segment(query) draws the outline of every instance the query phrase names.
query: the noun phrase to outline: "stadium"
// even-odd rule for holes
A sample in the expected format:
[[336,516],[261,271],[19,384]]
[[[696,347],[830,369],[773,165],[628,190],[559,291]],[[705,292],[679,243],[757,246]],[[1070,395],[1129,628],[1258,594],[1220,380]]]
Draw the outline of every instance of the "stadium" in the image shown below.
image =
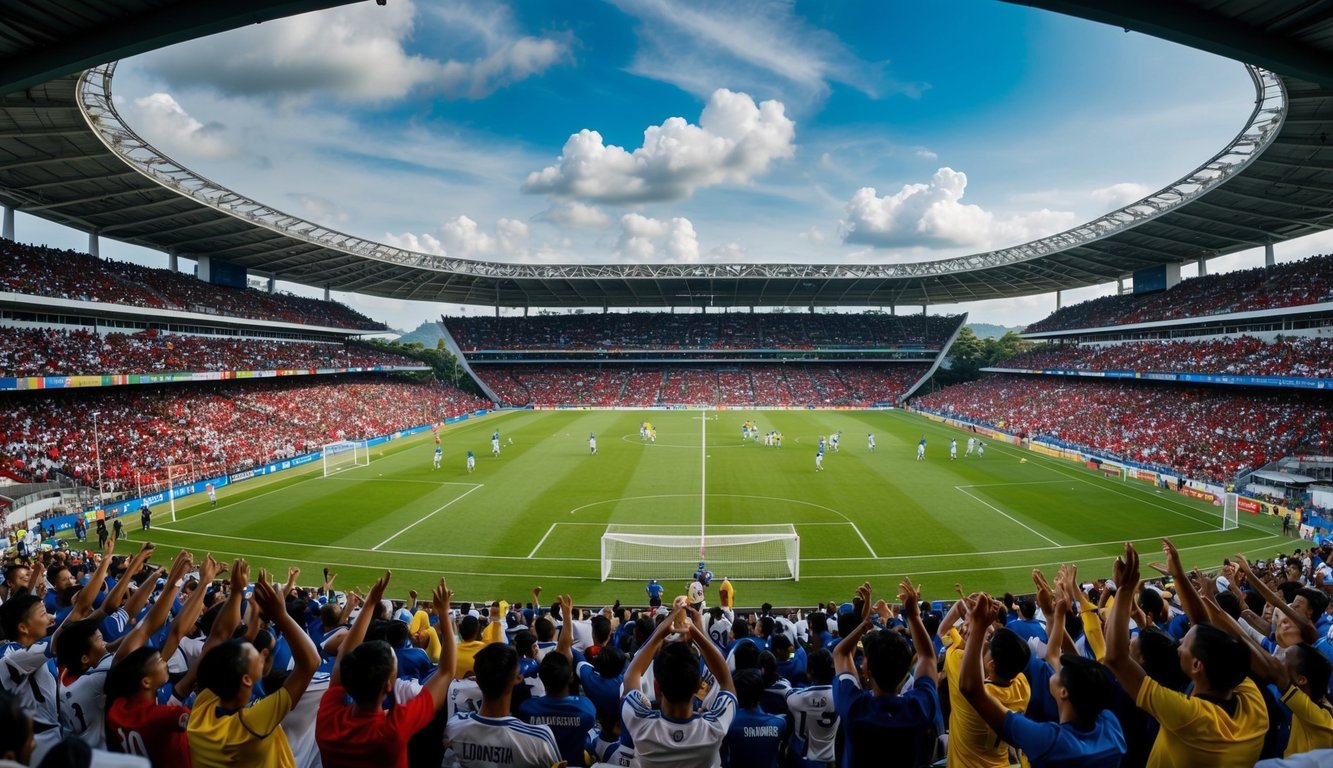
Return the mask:
[[[526,724],[505,726],[512,765],[1333,765],[1333,255],[1276,259],[1276,249],[1331,229],[1333,44],[1320,2],[1172,4],[1036,1],[1011,3],[1235,59],[1253,91],[1249,112],[1211,156],[1161,189],[1145,190],[1108,213],[989,250],[926,259],[501,258],[501,231],[479,251],[355,234],[351,220],[312,214],[294,195],[273,200],[213,179],[253,158],[218,151],[207,174],[182,163],[126,116],[145,107],[112,89],[135,57],[256,24],[355,6],[350,0],[194,4],[172,0],[33,4],[0,21],[0,529],[6,535],[0,731],[31,734],[38,752],[0,740],[0,758],[56,755],[61,739],[172,764],[492,765],[499,748],[467,728],[513,712]],[[217,747],[197,705],[174,741],[139,743],[113,732],[115,665],[155,646],[176,691],[143,700],[163,708],[216,695],[220,710],[337,689],[378,637],[412,694],[385,689],[346,708],[363,718],[389,693],[436,704],[384,740],[386,753],[317,735],[315,710],[290,703],[255,745]],[[235,633],[287,669],[240,700],[210,684],[207,659]],[[696,701],[639,679],[671,633],[695,644]],[[1054,312],[995,339],[975,333],[976,309],[1054,294]],[[565,165],[534,173],[521,184],[560,211],[602,215],[576,197],[582,181]],[[681,222],[625,214],[620,249],[673,254]],[[32,615],[34,591],[58,622],[121,645],[79,662]],[[437,307],[425,344],[394,341],[385,317],[372,315],[414,301]],[[41,696],[81,703],[106,672],[105,725],[76,723]],[[497,644],[520,658],[502,698],[481,658]],[[921,711],[896,724],[853,713],[858,695]],[[21,230],[58,226],[87,236],[87,248],[32,241]],[[534,714],[545,699],[587,698],[588,716]],[[706,109],[743,95],[752,123],[783,124],[744,94],[714,93]],[[102,255],[128,245],[165,257],[165,268]],[[1223,725],[1179,725],[1174,695]],[[653,722],[691,722],[654,753]],[[1263,253],[1232,271],[1210,272],[1210,261]],[[832,693],[807,713],[800,697],[812,684]],[[751,184],[759,171],[708,171],[723,181]],[[869,760],[871,745],[890,744],[895,756]]]

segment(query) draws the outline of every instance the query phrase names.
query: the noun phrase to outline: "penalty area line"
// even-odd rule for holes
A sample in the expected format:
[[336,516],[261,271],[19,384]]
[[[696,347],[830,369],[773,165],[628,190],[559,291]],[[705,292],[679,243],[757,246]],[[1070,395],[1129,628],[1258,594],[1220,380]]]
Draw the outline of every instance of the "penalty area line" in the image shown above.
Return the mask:
[[1059,543],[1047,536],[1039,532],[1005,512],[970,492],[964,486],[955,486],[955,489],[1034,534],[1056,547],[1062,547]]
[[383,546],[404,533],[430,518],[479,489],[484,485],[478,484],[441,506],[390,536],[383,541],[371,548],[371,551],[377,551]]
[[552,523],[546,532],[529,554],[528,557],[530,559],[535,556],[537,552],[551,534],[559,523]]

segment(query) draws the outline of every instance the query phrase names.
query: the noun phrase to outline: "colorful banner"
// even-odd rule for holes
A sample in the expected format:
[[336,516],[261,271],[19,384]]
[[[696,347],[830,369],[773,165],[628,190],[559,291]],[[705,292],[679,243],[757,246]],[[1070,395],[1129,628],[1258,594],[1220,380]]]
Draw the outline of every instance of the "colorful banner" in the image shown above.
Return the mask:
[[209,371],[100,375],[33,377],[0,377],[0,391],[13,391],[47,389],[66,389],[128,385],[218,381],[223,380],[370,372],[418,371],[430,369],[424,366],[372,366],[363,367],[304,369],[288,369],[257,371]]
[[1186,486],[1178,490],[1181,494],[1203,501],[1210,503],[1217,503],[1218,497],[1212,493],[1198,489]]
[[1238,510],[1246,512],[1257,516],[1261,511],[1264,505],[1260,501],[1246,497],[1238,497],[1237,504]]
[[1325,390],[1333,388],[1333,379],[1327,379],[1287,376],[1247,376],[1201,373],[1129,371],[1123,370],[1089,371],[1054,369],[1016,369],[997,367],[981,368],[983,372],[1015,373],[1030,375],[1052,375],[1088,378],[1133,379],[1195,383]]

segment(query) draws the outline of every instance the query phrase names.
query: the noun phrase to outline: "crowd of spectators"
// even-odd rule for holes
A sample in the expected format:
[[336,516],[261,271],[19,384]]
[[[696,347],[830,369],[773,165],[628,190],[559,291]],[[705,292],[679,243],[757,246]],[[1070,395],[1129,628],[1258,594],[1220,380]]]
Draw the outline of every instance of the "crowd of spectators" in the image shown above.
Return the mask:
[[1319,378],[1333,378],[1333,337],[1280,337],[1270,343],[1248,335],[1221,339],[1124,342],[1104,345],[1054,345],[1021,354],[1004,362],[1002,367],[1022,369],[1048,369],[1088,371],[1189,372],[1257,376],[1281,376]]
[[[488,407],[488,402],[445,384],[420,385],[371,376],[346,376],[281,378],[254,382],[112,388],[105,391],[80,391],[7,394],[6,408],[0,410],[0,459],[6,470],[26,480],[41,481],[52,470],[108,492],[132,490],[138,485],[163,484],[169,467],[177,467],[197,478],[235,472],[272,461],[318,451],[325,444],[345,439],[366,439]],[[102,476],[97,475],[99,450]]]
[[224,338],[160,333],[152,329],[132,334],[114,332],[100,335],[90,330],[0,328],[0,376],[55,376],[96,374],[134,374],[188,371],[248,371],[386,366],[421,367],[415,359],[365,347],[329,342],[313,342],[270,339]]
[[742,365],[672,367],[632,366],[493,365],[478,366],[474,369],[503,402],[515,405],[553,406],[648,407],[668,405],[763,406],[828,406],[867,407],[877,403],[894,402],[927,371],[927,366],[912,364],[746,364]]
[[1320,255],[1282,264],[1188,279],[1165,291],[1141,295],[1121,295],[1102,297],[1061,308],[1048,317],[1028,326],[1027,333],[1112,326],[1229,313],[1276,309],[1325,302],[1333,300],[1333,255]]
[[961,320],[960,316],[808,313],[712,313],[670,314],[656,313],[543,315],[524,317],[479,317],[445,318],[445,326],[465,353],[490,350],[557,350],[576,351],[823,349],[891,349],[906,346],[940,346],[956,330]]
[[[1168,766],[1299,768],[1327,765],[1333,756],[1333,708],[1329,704],[1333,544],[1322,544],[1250,563],[1243,555],[1188,572],[1169,538],[1151,558],[1128,543],[1119,557],[1091,574],[1068,565],[994,596],[957,585],[949,600],[930,601],[910,573],[889,593],[866,582],[825,604],[796,609],[739,606],[734,585],[701,567],[687,586],[653,581],[609,605],[584,607],[567,593],[543,603],[541,586],[522,596],[492,594],[475,603],[458,600],[443,577],[422,593],[398,585],[388,570],[365,591],[341,591],[330,569],[302,585],[301,567],[271,573],[181,550],[172,560],[148,543],[126,557],[115,534],[97,550],[5,551],[0,601],[0,752],[11,765],[221,766],[489,768],[624,767],[924,766],[1133,768]],[[763,584],[754,583],[752,601],[763,600]]]
[[343,304],[284,293],[272,293],[213,285],[186,274],[94,257],[85,253],[22,244],[0,239],[0,291],[47,297],[286,322],[313,326],[375,330],[382,330],[384,326]]
[[1152,383],[1092,381],[1069,377],[1034,375],[991,375],[977,381],[953,386],[914,400],[920,409],[985,425],[1028,438],[1046,437],[1114,457],[1162,468],[1185,477],[1229,483],[1242,471],[1259,468],[1302,446],[1323,454],[1333,447],[1333,409],[1325,395],[1294,392],[1182,386]]

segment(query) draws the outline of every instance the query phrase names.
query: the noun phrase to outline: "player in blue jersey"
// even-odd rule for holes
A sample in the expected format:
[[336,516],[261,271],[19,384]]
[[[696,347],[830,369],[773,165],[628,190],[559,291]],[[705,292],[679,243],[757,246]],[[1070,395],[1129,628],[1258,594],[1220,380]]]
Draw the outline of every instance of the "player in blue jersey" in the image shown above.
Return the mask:
[[664,589],[662,585],[656,579],[652,579],[645,587],[645,591],[649,598],[649,606],[655,608],[662,604],[662,596]]

